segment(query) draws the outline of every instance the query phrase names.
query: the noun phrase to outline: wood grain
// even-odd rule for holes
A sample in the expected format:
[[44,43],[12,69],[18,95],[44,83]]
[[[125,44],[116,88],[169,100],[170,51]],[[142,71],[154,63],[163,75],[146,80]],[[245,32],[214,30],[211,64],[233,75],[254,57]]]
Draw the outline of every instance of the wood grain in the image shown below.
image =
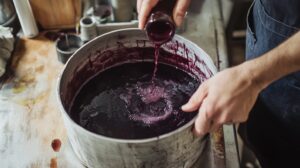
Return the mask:
[[82,5],[81,0],[30,0],[30,3],[32,7],[33,12],[37,22],[45,29],[67,28],[73,28],[75,27],[77,22],[79,22],[81,15],[81,11]]

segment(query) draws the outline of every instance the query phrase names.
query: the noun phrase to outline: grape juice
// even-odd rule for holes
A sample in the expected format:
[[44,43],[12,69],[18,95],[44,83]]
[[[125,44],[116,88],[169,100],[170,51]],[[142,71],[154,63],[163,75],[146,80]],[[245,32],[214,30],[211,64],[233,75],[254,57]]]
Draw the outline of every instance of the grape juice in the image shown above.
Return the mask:
[[197,113],[183,113],[180,108],[184,103],[186,103],[198,86],[199,82],[187,73],[169,65],[158,63],[157,68],[156,76],[153,80],[153,62],[137,62],[135,63],[127,63],[110,68],[100,73],[88,81],[82,86],[74,100],[70,109],[71,116],[74,121],[86,129],[97,134],[103,135],[108,137],[126,139],[140,139],[154,137],[170,132],[182,126],[191,120]]

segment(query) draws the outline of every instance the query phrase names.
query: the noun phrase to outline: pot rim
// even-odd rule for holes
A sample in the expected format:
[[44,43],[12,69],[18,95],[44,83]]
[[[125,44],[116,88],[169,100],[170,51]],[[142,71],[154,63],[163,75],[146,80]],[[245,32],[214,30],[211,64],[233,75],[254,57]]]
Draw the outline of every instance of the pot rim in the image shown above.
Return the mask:
[[[57,82],[56,94],[57,100],[59,104],[59,109],[63,115],[62,117],[64,117],[71,122],[71,124],[75,126],[75,128],[80,130],[89,135],[89,136],[93,136],[93,137],[117,143],[131,143],[129,144],[144,143],[151,142],[159,140],[164,139],[187,129],[193,125],[195,121],[198,114],[191,120],[187,123],[181,127],[178,128],[170,132],[154,137],[139,139],[123,139],[110,137],[94,133],[84,128],[77,123],[73,120],[71,118],[68,113],[63,106],[60,94],[60,86],[62,77],[66,69],[69,62],[77,53],[80,49],[104,36],[114,33],[126,31],[130,31],[134,30],[145,31],[138,28],[126,28],[124,29],[120,29],[108,32],[101,35],[91,40],[83,45],[77,50],[76,50],[68,60],[64,66],[58,77]],[[216,68],[211,59],[208,59],[208,66],[212,68],[212,72],[214,75],[217,71]],[[191,41],[189,41],[189,43],[197,48],[199,48],[208,56],[209,56],[204,50]],[[175,34],[175,36],[177,39],[186,41],[186,39],[180,36]],[[192,127],[189,131],[192,133]],[[64,123],[64,124],[66,128],[66,123]],[[194,133],[193,136],[195,136]],[[198,137],[201,138],[203,137]]]

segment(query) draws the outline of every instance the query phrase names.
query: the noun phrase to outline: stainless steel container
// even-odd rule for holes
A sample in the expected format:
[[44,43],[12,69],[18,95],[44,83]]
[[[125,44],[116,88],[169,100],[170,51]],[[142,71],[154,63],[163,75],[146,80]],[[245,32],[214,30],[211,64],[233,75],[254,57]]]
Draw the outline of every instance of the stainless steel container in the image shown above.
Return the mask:
[[[148,40],[144,31],[137,29],[125,29],[111,32],[98,37],[87,43],[76,52],[68,61],[58,81],[58,89],[57,94],[62,114],[70,143],[75,153],[85,166],[91,167],[112,168],[126,167],[131,168],[190,168],[195,162],[199,158],[207,142],[207,138],[198,138],[193,135],[191,131],[195,119],[189,122],[185,125],[169,133],[152,138],[131,140],[110,138],[90,132],[73,121],[69,115],[68,110],[72,100],[82,84],[100,71],[113,66],[127,62],[148,61],[153,61],[153,58],[144,58],[142,53],[136,52],[125,54],[127,50],[133,47],[148,47],[153,46]],[[162,58],[163,63],[171,64],[183,69],[191,68],[191,73],[202,81],[212,76],[217,71],[210,57],[198,46],[182,37],[175,35],[172,41],[162,46],[166,50],[179,56],[183,59],[188,59],[189,63],[179,62],[175,60]]]

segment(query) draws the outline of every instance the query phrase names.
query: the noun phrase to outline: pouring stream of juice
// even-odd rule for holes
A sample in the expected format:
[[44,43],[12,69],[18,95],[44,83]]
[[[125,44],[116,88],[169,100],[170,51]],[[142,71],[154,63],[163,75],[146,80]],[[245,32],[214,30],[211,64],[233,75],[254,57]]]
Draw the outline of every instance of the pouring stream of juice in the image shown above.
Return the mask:
[[[155,77],[155,73],[156,75],[158,61],[159,55],[159,50],[161,46],[162,45],[172,39],[175,33],[175,25],[171,22],[169,20],[161,19],[162,20],[157,20],[153,22],[148,22],[147,26],[146,24],[146,29],[147,35],[150,41],[154,44],[155,48],[154,59],[155,65],[152,80],[152,82]],[[161,17],[161,16],[165,17],[163,13],[158,12],[154,14],[151,15],[155,15],[150,17]]]

